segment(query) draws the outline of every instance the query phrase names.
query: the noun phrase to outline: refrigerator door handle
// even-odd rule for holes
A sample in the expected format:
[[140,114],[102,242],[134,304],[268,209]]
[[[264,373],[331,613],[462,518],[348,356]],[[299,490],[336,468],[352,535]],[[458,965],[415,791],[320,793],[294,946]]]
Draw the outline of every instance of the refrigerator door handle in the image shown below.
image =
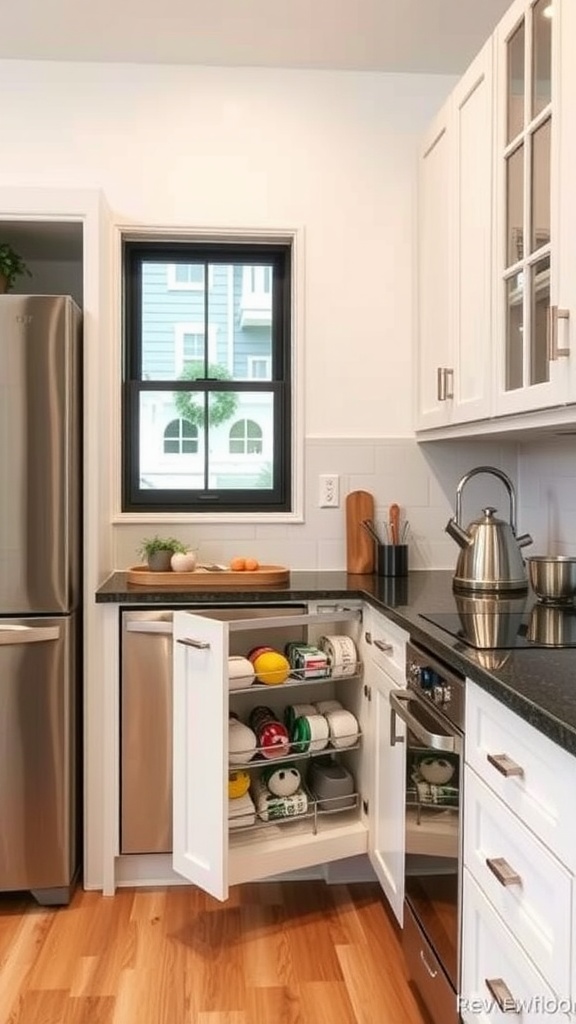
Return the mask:
[[0,625],[0,645],[17,645],[29,643],[48,641],[54,641],[60,638],[60,626],[35,627],[31,627],[15,625]]

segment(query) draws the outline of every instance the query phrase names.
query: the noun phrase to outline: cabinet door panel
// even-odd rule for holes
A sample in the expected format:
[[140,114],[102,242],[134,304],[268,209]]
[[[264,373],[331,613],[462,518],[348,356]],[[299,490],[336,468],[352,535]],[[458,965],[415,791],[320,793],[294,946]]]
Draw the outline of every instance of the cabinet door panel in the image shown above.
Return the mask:
[[447,104],[435,120],[423,145],[419,163],[419,334],[418,427],[422,429],[443,425],[448,421],[451,402],[442,398],[442,390],[439,386],[438,373],[452,368],[450,344],[450,179],[450,162],[448,121],[449,109]]
[[403,921],[404,877],[405,740],[405,726],[396,719],[397,744],[392,745],[389,693],[397,687],[379,666],[374,665],[369,668],[369,681],[372,692],[371,710],[374,758],[374,774],[370,804],[370,860],[390,905],[400,925]]
[[564,210],[559,218],[559,160],[560,118],[566,110],[560,91],[565,69],[559,67],[562,59],[558,24],[562,3],[554,2],[552,20],[549,5],[542,0],[515,0],[500,23],[495,34],[495,60],[497,69],[495,166],[496,170],[494,301],[496,354],[495,411],[498,416],[562,405],[569,398],[570,359],[565,350],[565,320],[560,322],[558,344],[553,346],[553,308],[559,308],[558,272],[561,261],[559,241],[569,220]]
[[489,415],[491,402],[491,365],[492,319],[491,315],[492,237],[492,44],[490,40],[472,64],[453,93],[454,153],[451,159],[454,167],[454,200],[457,204],[455,220],[453,288],[455,297],[454,310],[454,405],[452,418],[455,423],[482,418]]
[[[561,1010],[568,1000],[564,993],[558,998],[496,913],[466,869],[463,873],[462,979],[459,1006],[464,1024],[495,1024],[502,1021],[509,1021],[518,1024],[569,1024],[568,1016]],[[502,1002],[501,1008],[496,1004],[499,998]]]
[[175,611],[173,623],[173,868],[190,881],[222,901],[227,898],[228,827],[226,799],[228,774],[227,749],[228,709],[227,659],[228,643],[228,624],[182,611]]

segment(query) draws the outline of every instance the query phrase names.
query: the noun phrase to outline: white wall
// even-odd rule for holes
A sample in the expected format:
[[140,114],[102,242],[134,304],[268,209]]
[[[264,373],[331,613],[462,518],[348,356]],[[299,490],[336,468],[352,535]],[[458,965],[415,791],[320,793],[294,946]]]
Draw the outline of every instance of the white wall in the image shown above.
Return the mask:
[[533,534],[535,544],[526,553],[576,556],[576,435],[552,436],[542,440],[523,443],[519,450],[518,472],[524,528]]
[[[302,342],[306,451],[305,522],[300,525],[185,526],[177,530],[209,559],[224,560],[245,543],[261,561],[287,562],[294,568],[336,569],[345,567],[344,509],[318,509],[318,473],[339,473],[342,497],[351,489],[364,488],[374,492],[380,519],[391,500],[401,503],[412,525],[411,565],[449,567],[455,562],[454,544],[443,534],[459,476],[481,462],[496,463],[515,477],[516,465],[511,448],[494,443],[479,450],[475,443],[419,448],[412,439],[412,365],[417,145],[423,129],[455,82],[449,77],[122,65],[0,62],[0,81],[9,90],[10,102],[0,106],[0,135],[3,141],[0,186],[103,190],[116,223],[198,227],[296,227],[304,230],[304,335]],[[111,381],[118,372],[118,338],[106,326],[119,323],[118,308],[102,311],[101,370]],[[111,568],[132,564],[147,526],[117,525]],[[485,480],[471,489],[468,519],[475,517],[492,485]],[[489,498],[505,514],[500,493]]]
[[101,188],[117,220],[126,223],[224,227],[304,227],[305,244],[305,430],[312,437],[406,436],[411,430],[411,353],[413,326],[416,144],[421,131],[452,86],[452,77],[320,72],[0,61],[0,82],[11,101],[0,105],[1,185]]

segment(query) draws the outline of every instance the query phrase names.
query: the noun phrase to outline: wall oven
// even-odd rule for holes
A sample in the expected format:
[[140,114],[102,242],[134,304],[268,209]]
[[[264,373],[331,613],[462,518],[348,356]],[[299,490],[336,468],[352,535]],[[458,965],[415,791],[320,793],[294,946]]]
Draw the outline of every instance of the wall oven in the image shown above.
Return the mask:
[[[457,1000],[460,964],[460,892],[461,888],[463,747],[465,680],[428,651],[411,642],[407,646],[406,663],[407,689],[391,694],[391,743],[405,743],[406,788],[405,815],[405,891],[403,947],[411,979],[435,1024],[458,1024]],[[406,725],[405,737],[397,734],[395,722],[396,716]]]

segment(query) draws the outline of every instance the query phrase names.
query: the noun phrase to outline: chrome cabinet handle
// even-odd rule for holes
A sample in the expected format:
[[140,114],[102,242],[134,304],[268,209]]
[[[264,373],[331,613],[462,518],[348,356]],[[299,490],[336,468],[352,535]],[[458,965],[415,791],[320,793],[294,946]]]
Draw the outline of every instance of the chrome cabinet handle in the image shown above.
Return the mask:
[[524,769],[510,758],[506,753],[501,754],[487,754],[487,759],[492,766],[501,774],[506,777],[516,776],[520,777],[524,775]]
[[445,399],[450,400],[454,398],[454,370],[451,368],[445,368]]
[[551,305],[548,310],[548,357],[549,361],[555,361],[561,357],[568,357],[570,354],[570,349],[566,347],[558,347],[558,322],[560,319],[569,320],[569,310],[561,308],[555,305]]
[[510,990],[502,978],[495,978],[493,979],[485,979],[485,983],[490,993],[496,1002],[499,1008],[502,1013],[512,1012],[516,1013],[518,1009],[518,1005]]
[[202,650],[210,648],[210,643],[203,641],[197,640],[190,638],[182,638],[177,640],[177,643],[197,649],[202,649]]
[[[453,399],[454,395],[453,385],[454,377],[454,372],[453,368],[441,367],[437,367],[437,401],[442,402]],[[451,383],[448,385],[448,380]]]
[[[407,693],[401,691],[397,694],[390,693],[389,699],[392,712],[398,716],[421,742],[432,749],[452,752],[456,750],[455,736],[436,734],[429,731],[405,705],[414,699]],[[394,727],[390,734],[395,735]]]
[[378,648],[382,652],[391,654],[394,650],[393,644],[380,640],[374,640],[373,642],[374,646]]
[[522,881],[521,876],[519,876],[504,858],[486,858],[485,862],[487,866],[495,876],[502,886],[506,887],[512,885],[521,885]]

